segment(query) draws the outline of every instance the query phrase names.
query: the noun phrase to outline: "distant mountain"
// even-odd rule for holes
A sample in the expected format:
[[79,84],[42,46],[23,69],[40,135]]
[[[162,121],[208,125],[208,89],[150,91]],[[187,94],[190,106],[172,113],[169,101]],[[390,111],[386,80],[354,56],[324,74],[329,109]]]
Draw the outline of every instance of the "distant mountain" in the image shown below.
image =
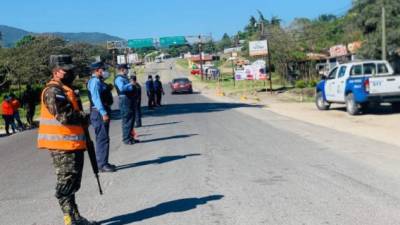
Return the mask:
[[2,34],[2,46],[6,47],[10,47],[14,46],[16,42],[17,42],[25,36],[28,35],[53,35],[61,37],[70,42],[83,42],[93,44],[103,44],[110,40],[124,40],[124,39],[114,36],[109,35],[104,33],[94,32],[90,32],[68,33],[57,32],[35,33],[16,28],[4,25],[0,25],[0,31]]
[[34,34],[33,33],[20,29],[3,25],[0,25],[0,31],[2,35],[2,38],[1,43],[3,47],[11,47],[19,40],[23,37],[30,34]]

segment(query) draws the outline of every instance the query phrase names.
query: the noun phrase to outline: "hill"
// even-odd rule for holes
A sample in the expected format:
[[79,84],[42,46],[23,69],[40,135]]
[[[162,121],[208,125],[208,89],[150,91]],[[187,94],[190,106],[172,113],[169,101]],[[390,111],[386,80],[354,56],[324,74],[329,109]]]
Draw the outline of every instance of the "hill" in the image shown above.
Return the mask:
[[17,28],[12,27],[4,25],[0,25],[0,31],[2,34],[2,46],[7,47],[11,47],[15,45],[15,43],[27,35],[52,35],[59,36],[70,42],[81,42],[93,44],[104,44],[108,40],[122,40],[124,39],[114,36],[103,33],[95,32],[89,32],[69,33],[57,32],[35,33],[31,32]]

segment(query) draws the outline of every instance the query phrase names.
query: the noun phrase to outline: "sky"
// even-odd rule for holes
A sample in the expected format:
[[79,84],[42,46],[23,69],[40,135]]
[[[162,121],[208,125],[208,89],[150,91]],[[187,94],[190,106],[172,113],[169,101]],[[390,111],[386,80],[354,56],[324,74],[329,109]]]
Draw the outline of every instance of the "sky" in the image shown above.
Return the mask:
[[214,39],[220,39],[225,32],[232,35],[243,29],[252,14],[258,18],[257,10],[261,11],[267,19],[276,16],[281,19],[286,26],[295,18],[304,17],[312,19],[324,14],[343,15],[351,6],[352,0],[237,0],[233,1],[221,0],[140,0],[120,0],[116,1],[96,0],[13,0],[5,0],[0,3],[0,24],[19,28],[33,32],[101,32],[127,39],[146,38],[187,35],[211,34]]

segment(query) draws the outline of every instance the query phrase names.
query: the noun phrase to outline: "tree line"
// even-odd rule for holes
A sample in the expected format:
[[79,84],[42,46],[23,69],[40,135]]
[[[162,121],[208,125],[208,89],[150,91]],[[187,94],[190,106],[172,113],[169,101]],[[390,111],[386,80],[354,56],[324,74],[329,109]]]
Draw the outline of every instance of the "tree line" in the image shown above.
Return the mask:
[[0,84],[3,91],[7,91],[10,85],[24,85],[28,84],[35,85],[43,84],[49,79],[51,72],[48,65],[50,55],[57,54],[68,54],[72,55],[74,63],[77,67],[76,73],[81,76],[89,75],[88,66],[94,60],[92,56],[100,56],[105,59],[111,58],[110,54],[107,50],[105,46],[97,45],[93,45],[85,43],[69,43],[60,37],[52,36],[32,36],[28,35],[23,38],[12,48],[0,48]]

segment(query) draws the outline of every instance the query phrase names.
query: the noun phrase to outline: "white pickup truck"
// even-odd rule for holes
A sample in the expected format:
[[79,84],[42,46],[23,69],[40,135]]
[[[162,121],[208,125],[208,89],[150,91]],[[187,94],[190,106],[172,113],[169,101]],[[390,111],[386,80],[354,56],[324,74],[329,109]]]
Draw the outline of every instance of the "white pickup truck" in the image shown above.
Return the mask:
[[346,104],[347,112],[352,115],[358,114],[370,106],[375,104],[369,104],[374,103],[390,102],[395,111],[400,111],[400,74],[394,74],[393,69],[387,61],[373,60],[368,61],[360,61],[341,64],[331,70],[326,78],[319,82],[316,88],[316,104],[318,109],[327,111],[332,103],[339,103]]

